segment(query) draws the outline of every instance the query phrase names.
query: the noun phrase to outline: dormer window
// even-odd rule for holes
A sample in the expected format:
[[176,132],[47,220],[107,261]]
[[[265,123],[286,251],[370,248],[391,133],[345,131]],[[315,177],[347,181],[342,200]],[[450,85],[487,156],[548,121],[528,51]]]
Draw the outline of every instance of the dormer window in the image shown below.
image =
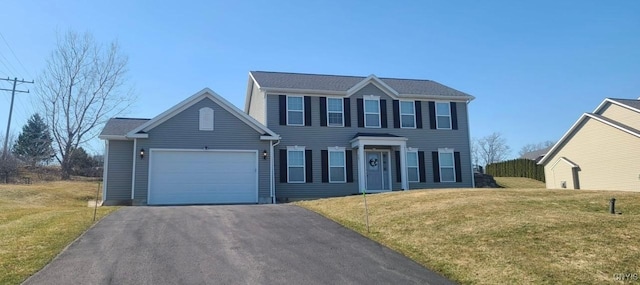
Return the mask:
[[202,131],[213,131],[214,129],[214,110],[208,107],[204,107],[206,108],[201,108],[199,111],[199,130]]
[[365,128],[381,128],[380,113],[380,98],[377,96],[364,96],[364,110]]

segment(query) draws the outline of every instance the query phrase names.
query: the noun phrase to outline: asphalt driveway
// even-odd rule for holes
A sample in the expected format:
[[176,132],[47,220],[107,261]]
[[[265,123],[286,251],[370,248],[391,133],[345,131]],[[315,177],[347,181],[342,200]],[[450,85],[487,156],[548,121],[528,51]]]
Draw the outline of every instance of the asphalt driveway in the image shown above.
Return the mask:
[[293,205],[235,205],[227,206],[135,207],[125,207],[105,218],[81,237],[42,270],[27,280],[24,284],[451,284],[449,281],[401,255],[331,221],[317,214]]

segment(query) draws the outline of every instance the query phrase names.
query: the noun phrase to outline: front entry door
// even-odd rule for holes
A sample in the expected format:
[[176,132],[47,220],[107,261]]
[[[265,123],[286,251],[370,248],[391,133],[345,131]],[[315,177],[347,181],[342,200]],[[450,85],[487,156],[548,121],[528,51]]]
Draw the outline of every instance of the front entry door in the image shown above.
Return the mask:
[[381,152],[377,152],[366,152],[365,158],[366,168],[366,174],[367,178],[366,189],[370,191],[388,190],[388,182],[385,176],[387,172],[388,154]]

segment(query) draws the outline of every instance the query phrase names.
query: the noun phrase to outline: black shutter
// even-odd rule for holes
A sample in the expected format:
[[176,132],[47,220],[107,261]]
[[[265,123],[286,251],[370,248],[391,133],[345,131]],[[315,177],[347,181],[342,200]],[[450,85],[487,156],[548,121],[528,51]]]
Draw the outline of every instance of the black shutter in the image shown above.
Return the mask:
[[416,124],[416,128],[421,129],[423,128],[422,119],[422,111],[421,109],[422,101],[415,101],[415,112]]
[[452,129],[455,130],[459,129],[458,128],[457,111],[456,105],[456,102],[452,102],[450,103],[451,115]]
[[432,152],[433,169],[434,177],[434,182],[440,182],[440,176],[439,159],[438,152]]
[[401,170],[400,155],[400,151],[395,151],[395,155],[396,181],[398,182],[402,182],[401,179]]
[[280,149],[280,163],[279,167],[280,171],[280,182],[283,183],[287,183],[287,150],[285,149]]
[[345,152],[345,156],[346,178],[347,182],[353,182],[353,171],[352,150],[346,150]]
[[279,124],[282,125],[286,125],[287,121],[286,122],[287,114],[286,103],[287,97],[284,95],[279,95]]
[[387,114],[386,101],[385,99],[381,99],[380,101],[380,105],[381,123],[381,127],[383,128],[387,128]]
[[436,121],[435,106],[435,102],[430,102],[432,101],[428,102],[429,109],[430,123],[430,128],[432,129],[436,129]]
[[327,183],[329,182],[329,178],[328,159],[328,151],[326,150],[321,150],[321,160],[322,174],[322,178],[321,178],[323,183]]
[[456,182],[462,182],[461,163],[460,152],[454,152],[455,173],[456,175]]
[[349,98],[345,98],[343,99],[344,109],[344,126],[347,127],[351,127],[351,115],[350,104],[350,100]]
[[312,151],[310,150],[305,150],[305,163],[306,179],[306,183],[311,183],[313,182],[312,163]]
[[327,98],[325,97],[320,97],[320,126],[327,126]]
[[363,100],[362,98],[358,98],[357,101],[357,105],[358,127],[364,127],[364,111]]
[[401,124],[400,119],[399,100],[393,100],[393,112],[394,128],[400,128]]
[[419,177],[419,181],[422,182],[426,182],[426,171],[425,156],[424,151],[418,151],[418,157]]
[[312,125],[311,118],[311,97],[309,96],[304,96],[304,105],[305,119],[304,117],[305,122],[305,126],[310,126]]

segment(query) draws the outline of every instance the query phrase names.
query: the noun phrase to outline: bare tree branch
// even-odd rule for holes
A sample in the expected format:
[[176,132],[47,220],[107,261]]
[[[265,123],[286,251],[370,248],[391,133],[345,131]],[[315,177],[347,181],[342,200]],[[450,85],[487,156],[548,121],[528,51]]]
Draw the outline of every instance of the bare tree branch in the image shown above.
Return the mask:
[[121,54],[118,44],[114,41],[107,48],[96,42],[92,35],[88,33],[81,35],[71,31],[62,36],[58,36],[56,47],[47,61],[47,65],[36,86],[37,94],[42,105],[44,117],[51,129],[57,151],[56,158],[62,167],[63,178],[69,178],[69,163],[68,159],[73,151],[83,144],[97,136],[99,128],[106,120],[121,113],[131,105],[135,99],[127,85],[127,57]]
[[474,139],[472,146],[472,153],[474,156],[474,161],[477,163],[481,163],[485,166],[492,163],[499,162],[505,160],[508,156],[510,151],[510,147],[506,143],[506,139],[502,137],[501,133],[495,132],[479,139]]

